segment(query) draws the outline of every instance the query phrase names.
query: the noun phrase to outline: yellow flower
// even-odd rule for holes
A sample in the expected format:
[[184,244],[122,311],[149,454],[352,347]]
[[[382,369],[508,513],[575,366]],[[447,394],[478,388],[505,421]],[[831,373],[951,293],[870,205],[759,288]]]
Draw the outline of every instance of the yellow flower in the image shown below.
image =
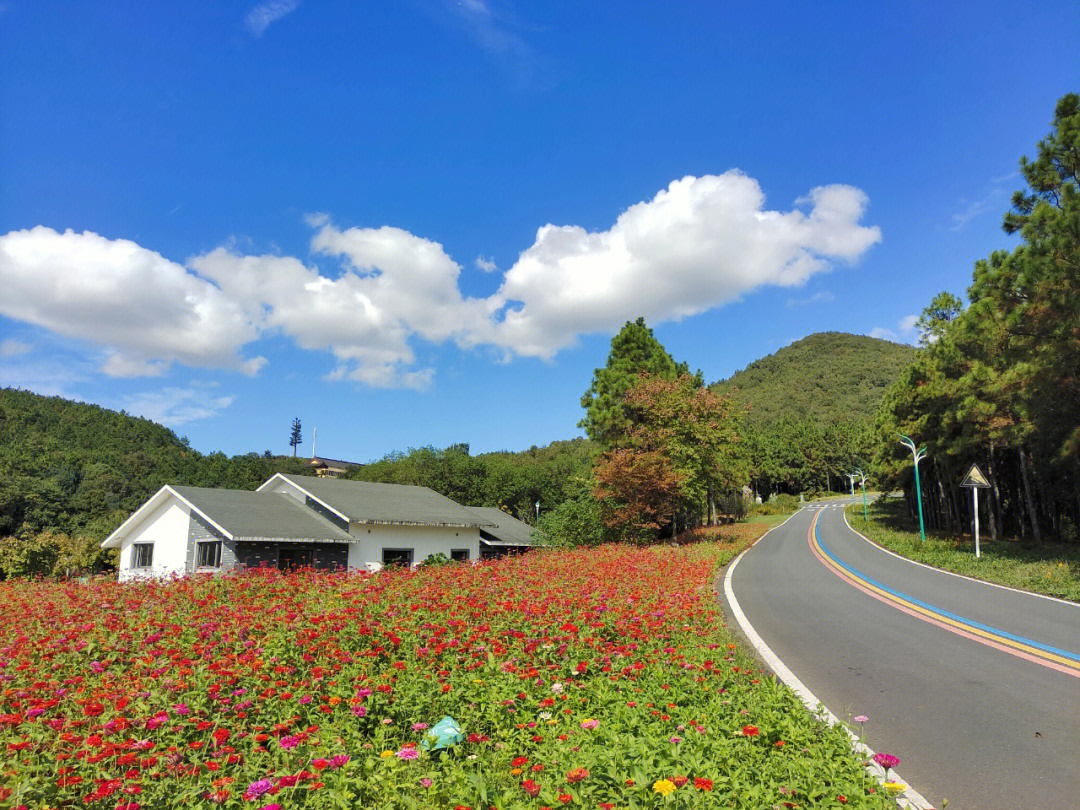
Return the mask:
[[389,750],[385,750],[380,753],[380,757],[385,759],[393,756],[395,751]]
[[665,797],[676,791],[676,785],[672,782],[666,779],[662,779],[655,782],[653,786],[653,790]]
[[905,784],[897,782],[885,782],[884,786],[887,791],[891,793],[898,793],[904,791],[907,787]]

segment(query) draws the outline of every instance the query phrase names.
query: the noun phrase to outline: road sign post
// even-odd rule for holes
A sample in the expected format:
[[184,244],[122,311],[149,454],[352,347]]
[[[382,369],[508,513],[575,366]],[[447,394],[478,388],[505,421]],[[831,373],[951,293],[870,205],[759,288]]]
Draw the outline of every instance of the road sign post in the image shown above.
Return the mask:
[[990,484],[978,466],[973,463],[959,486],[971,488],[973,496],[973,529],[976,558],[981,558],[981,551],[980,547],[978,495],[979,489],[989,488]]

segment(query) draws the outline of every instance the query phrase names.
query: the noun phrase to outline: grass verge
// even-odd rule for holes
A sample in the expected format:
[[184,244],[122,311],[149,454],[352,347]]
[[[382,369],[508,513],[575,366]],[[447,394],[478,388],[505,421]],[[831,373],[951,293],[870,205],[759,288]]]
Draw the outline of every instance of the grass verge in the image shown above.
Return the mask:
[[897,498],[880,498],[869,505],[869,523],[864,523],[862,502],[847,508],[847,518],[852,527],[880,545],[902,556],[945,570],[983,580],[1038,593],[1080,602],[1080,546],[1060,544],[1038,544],[1009,540],[992,541],[986,534],[980,533],[981,558],[975,558],[973,537],[968,534],[958,536],[942,532],[928,531],[925,544],[921,542],[917,522],[910,519],[903,501]]

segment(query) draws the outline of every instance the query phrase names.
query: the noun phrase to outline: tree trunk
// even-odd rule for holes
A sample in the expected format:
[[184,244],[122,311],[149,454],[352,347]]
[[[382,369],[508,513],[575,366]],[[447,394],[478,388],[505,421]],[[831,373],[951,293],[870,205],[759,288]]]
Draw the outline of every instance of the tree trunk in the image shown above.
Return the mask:
[[992,540],[998,540],[998,527],[1000,520],[1000,494],[995,473],[994,458],[994,448],[991,444],[988,459],[988,471],[991,487],[988,491],[989,499],[988,508],[989,530]]
[[1026,503],[1034,540],[1038,543],[1042,543],[1040,527],[1037,514],[1034,505],[1027,460],[1023,448],[1018,448],[1020,466],[1023,482]]

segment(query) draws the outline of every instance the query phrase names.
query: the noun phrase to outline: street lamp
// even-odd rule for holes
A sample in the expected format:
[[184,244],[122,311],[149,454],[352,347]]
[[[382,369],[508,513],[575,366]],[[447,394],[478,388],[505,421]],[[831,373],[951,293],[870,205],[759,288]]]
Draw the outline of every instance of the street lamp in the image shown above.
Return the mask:
[[[864,523],[868,523],[868,519],[867,502],[865,486],[866,476],[860,469],[857,469],[854,474],[859,477],[862,491],[864,511]],[[854,498],[854,491],[853,496]]]
[[926,446],[917,449],[913,440],[903,434],[898,433],[902,440],[900,443],[906,446],[913,453],[917,501],[921,539],[925,544],[925,534],[921,495],[921,488],[918,464],[926,455]]
[[845,476],[849,478],[850,485],[851,491],[851,496],[854,502],[855,495],[854,482],[856,477],[857,477],[855,473],[845,473]]

